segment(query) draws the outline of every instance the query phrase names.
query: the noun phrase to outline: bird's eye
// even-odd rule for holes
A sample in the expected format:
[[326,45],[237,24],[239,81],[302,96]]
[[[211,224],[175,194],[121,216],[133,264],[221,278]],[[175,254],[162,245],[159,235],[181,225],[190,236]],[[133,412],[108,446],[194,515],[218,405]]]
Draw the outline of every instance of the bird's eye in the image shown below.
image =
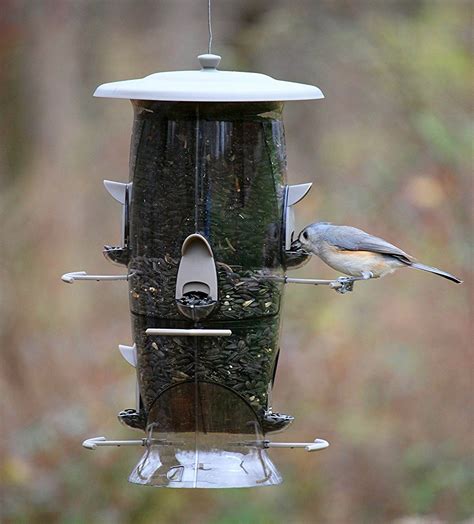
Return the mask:
[[302,235],[305,240],[309,239],[308,238],[308,232],[306,231],[304,231]]

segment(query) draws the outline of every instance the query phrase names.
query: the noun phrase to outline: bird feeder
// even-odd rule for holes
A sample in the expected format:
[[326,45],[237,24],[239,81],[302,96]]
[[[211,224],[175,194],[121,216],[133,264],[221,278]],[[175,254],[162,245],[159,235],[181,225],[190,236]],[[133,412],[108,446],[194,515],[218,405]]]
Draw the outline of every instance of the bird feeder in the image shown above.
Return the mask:
[[[130,157],[130,177],[128,182],[104,181],[106,189],[122,208],[122,238],[120,246],[105,246],[104,254],[109,260],[127,267],[123,275],[89,275],[84,272],[67,273],[62,280],[126,280],[128,284],[133,336],[132,344],[118,346],[123,357],[135,369],[137,382],[136,407],[119,412],[118,418],[123,424],[142,433],[141,438],[117,441],[95,436],[82,444],[89,449],[110,445],[142,445],[146,451],[128,479],[133,483],[163,487],[210,488],[276,485],[283,480],[268,455],[267,448],[290,447],[314,451],[329,446],[321,439],[300,443],[269,441],[269,434],[286,428],[294,417],[273,411],[271,397],[279,353],[279,332],[284,283],[304,280],[287,278],[285,270],[303,264],[309,255],[291,248],[294,237],[294,205],[304,197],[312,184],[288,185],[286,179],[286,155],[282,110],[284,101],[319,99],[324,96],[316,86],[279,81],[261,74],[217,70],[220,56],[209,54],[199,56],[200,70],[158,73],[139,79],[109,83],[96,88],[95,97],[131,99],[134,115]],[[330,282],[313,280],[312,284]]]

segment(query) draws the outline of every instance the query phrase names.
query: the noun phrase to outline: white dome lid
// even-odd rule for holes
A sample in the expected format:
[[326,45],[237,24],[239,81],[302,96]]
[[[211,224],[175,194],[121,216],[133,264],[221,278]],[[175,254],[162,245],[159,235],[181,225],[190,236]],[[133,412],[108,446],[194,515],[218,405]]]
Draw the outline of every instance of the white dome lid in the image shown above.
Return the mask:
[[319,87],[309,85],[277,80],[267,75],[245,72],[221,71],[216,70],[221,58],[219,55],[205,54],[198,56],[202,69],[193,71],[179,71],[155,73],[143,78],[102,84],[96,90],[93,96],[100,97],[144,100],[212,102],[243,102],[306,100],[325,98]]

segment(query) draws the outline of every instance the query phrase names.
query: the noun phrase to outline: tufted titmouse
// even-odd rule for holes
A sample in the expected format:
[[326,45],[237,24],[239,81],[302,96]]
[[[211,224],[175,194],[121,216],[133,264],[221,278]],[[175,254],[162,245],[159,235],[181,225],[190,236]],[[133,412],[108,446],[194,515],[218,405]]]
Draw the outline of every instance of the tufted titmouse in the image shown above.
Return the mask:
[[432,267],[416,262],[414,258],[395,246],[380,238],[371,235],[359,229],[348,226],[339,226],[324,222],[320,222],[309,225],[300,233],[298,240],[294,242],[293,247],[302,249],[318,256],[327,264],[334,269],[351,276],[370,278],[376,278],[381,277],[403,267],[409,267],[433,273],[457,283],[463,282],[453,275]]

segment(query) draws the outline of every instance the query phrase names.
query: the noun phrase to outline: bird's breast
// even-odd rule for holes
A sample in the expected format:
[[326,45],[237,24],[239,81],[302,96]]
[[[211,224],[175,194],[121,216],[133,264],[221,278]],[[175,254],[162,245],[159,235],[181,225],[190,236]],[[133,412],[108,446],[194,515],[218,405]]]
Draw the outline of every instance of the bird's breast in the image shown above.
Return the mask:
[[336,270],[351,276],[360,276],[364,273],[368,272],[372,272],[375,277],[380,277],[393,271],[399,265],[391,263],[396,260],[389,256],[368,251],[360,251],[340,250],[333,246],[327,245],[321,250],[320,257],[323,261]]

